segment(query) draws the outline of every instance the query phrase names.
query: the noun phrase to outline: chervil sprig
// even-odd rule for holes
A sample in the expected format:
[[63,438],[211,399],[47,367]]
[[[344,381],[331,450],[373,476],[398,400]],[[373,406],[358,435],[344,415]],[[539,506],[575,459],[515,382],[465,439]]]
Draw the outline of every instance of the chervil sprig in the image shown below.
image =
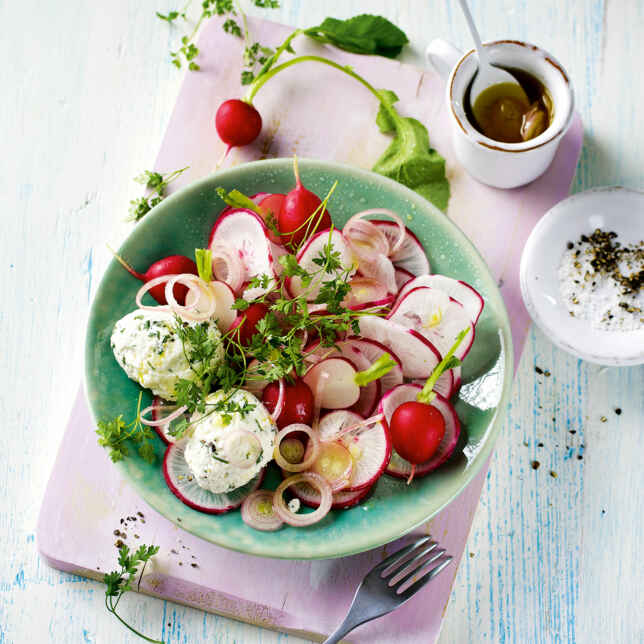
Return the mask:
[[160,547],[156,546],[141,545],[133,554],[127,545],[123,544],[119,548],[119,555],[118,562],[121,569],[104,574],[104,581],[106,585],[105,598],[106,609],[111,613],[128,629],[146,641],[158,644],[164,644],[162,640],[152,639],[141,633],[125,621],[116,611],[119,602],[123,595],[132,589],[132,584],[137,574],[139,566],[143,564],[139,574],[139,586],[146,565],[151,558],[158,553]]
[[130,201],[129,216],[129,220],[137,222],[164,199],[166,195],[166,189],[169,184],[183,173],[188,167],[163,174],[158,172],[146,170],[134,179],[138,183],[143,184],[148,192],[147,196],[145,195]]

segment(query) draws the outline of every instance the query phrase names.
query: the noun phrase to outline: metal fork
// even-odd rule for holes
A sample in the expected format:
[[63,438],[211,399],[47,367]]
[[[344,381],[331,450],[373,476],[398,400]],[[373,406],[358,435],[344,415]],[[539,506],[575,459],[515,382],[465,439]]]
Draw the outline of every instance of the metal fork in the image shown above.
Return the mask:
[[452,559],[430,536],[425,536],[399,550],[372,568],[363,579],[355,594],[347,616],[334,632],[322,644],[336,644],[347,634],[359,625],[389,613],[408,601],[432,579],[448,566]]

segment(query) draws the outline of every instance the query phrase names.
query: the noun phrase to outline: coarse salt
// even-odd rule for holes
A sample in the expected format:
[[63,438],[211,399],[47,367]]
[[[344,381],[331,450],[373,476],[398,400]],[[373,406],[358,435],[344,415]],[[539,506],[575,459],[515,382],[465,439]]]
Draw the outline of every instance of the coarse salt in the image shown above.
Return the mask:
[[[592,243],[596,234],[607,235],[597,230],[590,238],[585,235],[575,244],[569,243],[563,255],[558,272],[560,294],[568,309],[571,316],[588,320],[594,328],[603,330],[628,332],[644,328],[644,291],[641,286],[629,290],[620,283],[615,275],[616,271],[596,270],[593,261],[597,256],[597,246]],[[631,278],[644,270],[644,243],[640,242],[628,248],[617,242],[611,242],[607,247],[616,251],[617,262],[614,268],[624,277]]]

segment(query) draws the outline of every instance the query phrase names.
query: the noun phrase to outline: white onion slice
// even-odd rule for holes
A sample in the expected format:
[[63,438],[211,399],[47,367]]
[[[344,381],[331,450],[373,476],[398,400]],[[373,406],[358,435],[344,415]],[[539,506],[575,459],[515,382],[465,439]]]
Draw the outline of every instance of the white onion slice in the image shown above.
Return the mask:
[[247,365],[245,380],[243,389],[251,393],[260,399],[261,399],[263,391],[269,383],[258,371],[261,366],[260,360],[254,359]]
[[248,495],[241,504],[241,515],[243,522],[255,529],[263,531],[274,531],[279,529],[284,523],[275,510],[273,506],[273,502],[274,492],[269,490],[258,490]]
[[215,242],[210,248],[212,255],[212,265],[213,273],[217,280],[223,281],[229,285],[235,293],[239,292],[246,279],[246,270],[242,260],[238,253],[234,250],[229,248],[220,242]]
[[[216,298],[208,283],[205,282],[197,276],[190,274],[182,274],[173,276],[166,284],[165,289],[166,299],[172,311],[184,319],[191,321],[202,322],[210,319],[214,314],[216,310]],[[185,299],[191,304],[180,305],[174,296],[174,285],[181,284],[191,289]],[[207,308],[203,309],[203,302]],[[199,296],[195,298],[195,293]]]
[[160,284],[168,282],[171,277],[170,275],[165,275],[153,279],[143,284],[137,292],[135,300],[137,307],[143,310],[149,310],[161,312],[162,311],[171,311],[170,307],[167,305],[143,305],[142,300],[143,296],[152,288]]
[[261,443],[258,437],[252,432],[243,429],[239,429],[232,432],[227,435],[224,443],[224,452],[230,464],[241,469],[247,469],[255,465],[262,451]]
[[[142,424],[152,427],[157,427],[171,422],[179,417],[187,410],[187,406],[176,407],[175,405],[169,406],[170,405],[157,406],[153,405],[146,408],[140,412],[140,420]],[[171,409],[175,409],[171,413],[161,418],[154,419],[146,419],[145,416],[149,413],[160,410],[162,409],[166,410]]]
[[[333,500],[333,496],[331,488],[327,481],[322,477],[317,474],[307,472],[303,472],[289,477],[280,483],[275,491],[273,499],[273,506],[275,511],[284,522],[295,527],[302,527],[311,525],[319,521],[327,515],[331,508]],[[320,500],[318,508],[313,513],[301,514],[296,514],[290,511],[283,497],[284,491],[291,486],[303,482],[317,488],[320,493]]]
[[391,260],[385,255],[381,254],[371,261],[360,263],[360,270],[364,275],[385,286],[388,293],[395,294],[398,292],[398,288],[395,276],[395,268]]
[[320,475],[328,482],[331,487],[332,492],[337,492],[347,487],[351,479],[354,464],[352,455],[344,444],[334,441],[321,444],[318,455],[310,470],[312,472]]
[[366,220],[362,219],[362,215],[358,214],[350,218],[345,225],[342,232],[355,254],[362,260],[367,261],[372,261],[379,255],[383,255],[387,256],[389,253],[389,243],[384,233],[374,224]]
[[[302,472],[308,469],[317,458],[319,449],[319,440],[317,435],[310,426],[301,423],[294,423],[285,427],[277,433],[275,440],[274,460],[282,469],[288,472]],[[305,432],[309,438],[309,442],[305,459],[299,463],[292,463],[285,459],[280,450],[281,441],[289,434],[296,432]]]
[[391,210],[383,208],[375,208],[373,209],[369,209],[356,214],[350,220],[356,218],[361,218],[369,216],[376,216],[383,215],[388,217],[394,221],[398,227],[399,231],[398,239],[392,244],[387,243],[389,250],[387,254],[392,255],[398,251],[404,242],[406,233],[406,228],[402,219],[398,214]]
[[285,399],[285,386],[284,379],[280,378],[278,382],[279,384],[278,394],[278,398],[276,402],[275,408],[271,414],[274,421],[276,422],[283,411]]

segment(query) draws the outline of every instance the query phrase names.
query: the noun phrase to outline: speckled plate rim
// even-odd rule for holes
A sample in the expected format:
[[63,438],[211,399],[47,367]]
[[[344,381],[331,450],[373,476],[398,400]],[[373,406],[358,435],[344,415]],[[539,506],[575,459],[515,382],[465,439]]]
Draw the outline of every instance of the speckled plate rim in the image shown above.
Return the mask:
[[[447,493],[443,494],[440,502],[428,513],[420,503],[414,515],[405,517],[404,524],[384,524],[380,530],[360,534],[354,533],[351,540],[330,540],[314,548],[306,549],[299,542],[297,550],[258,546],[247,548],[233,541],[218,538],[219,534],[205,534],[184,518],[179,522],[171,517],[161,502],[142,485],[124,461],[113,464],[148,504],[176,526],[218,546],[246,554],[280,559],[299,560],[338,558],[365,552],[391,542],[407,534],[438,514],[464,491],[486,463],[494,447],[502,426],[512,389],[514,374],[514,353],[508,313],[497,285],[484,259],[466,235],[443,213],[417,193],[393,180],[370,171],[346,164],[309,158],[298,158],[301,173],[313,166],[325,171],[349,174],[358,179],[377,185],[385,190],[399,193],[400,198],[411,202],[422,212],[430,211],[434,224],[446,227],[477,266],[480,281],[485,284],[487,300],[493,305],[502,323],[497,331],[504,356],[502,391],[493,416],[488,424],[485,438],[457,484]],[[152,226],[155,220],[162,217],[172,204],[188,193],[198,193],[215,181],[220,181],[244,168],[259,166],[270,168],[293,163],[289,157],[250,162],[214,173],[194,182],[170,195],[146,215],[144,222],[146,228]],[[83,387],[94,422],[98,421],[88,395],[89,361],[88,342],[86,342]],[[91,306],[87,326],[88,330],[92,319],[95,303],[99,298],[104,282],[102,278]],[[137,234],[140,224],[130,234]]]
[[[614,195],[630,197],[642,203],[641,215],[644,226],[644,191],[637,190],[617,185],[611,185],[592,188],[570,196],[553,206],[539,221],[533,229],[525,245],[520,262],[520,285],[522,297],[529,314],[534,322],[549,338],[556,346],[578,358],[600,365],[622,367],[644,364],[644,350],[637,350],[637,342],[633,343],[633,351],[627,354],[617,355],[599,351],[588,351],[580,347],[575,340],[583,336],[564,332],[554,316],[549,314],[537,303],[535,294],[537,271],[543,268],[539,263],[541,245],[548,243],[548,231],[555,226],[557,221],[570,215],[570,210],[581,204],[591,203],[598,198]],[[607,332],[593,331],[589,327],[582,335],[595,337],[594,345],[601,348]],[[603,214],[607,220],[615,216],[615,212],[607,212]],[[579,229],[577,235],[588,231]],[[562,253],[565,240],[561,239]],[[644,332],[636,331],[640,334],[644,337]]]

